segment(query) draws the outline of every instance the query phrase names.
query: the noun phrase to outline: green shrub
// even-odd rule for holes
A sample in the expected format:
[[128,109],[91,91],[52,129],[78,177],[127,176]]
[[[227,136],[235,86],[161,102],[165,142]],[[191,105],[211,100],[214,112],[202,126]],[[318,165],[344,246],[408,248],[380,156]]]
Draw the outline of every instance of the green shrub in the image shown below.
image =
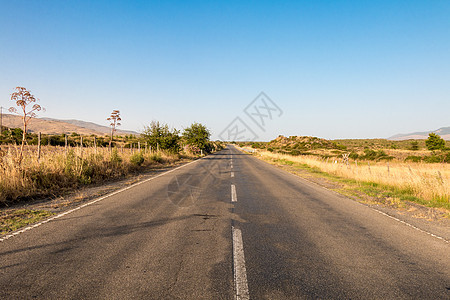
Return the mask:
[[115,148],[114,148],[111,153],[110,161],[113,165],[117,165],[121,163],[122,161],[122,159],[118,153],[117,149]]
[[359,154],[355,152],[351,152],[349,155],[349,159],[350,158],[355,160],[358,159],[359,155]]
[[448,152],[444,155],[443,161],[447,163],[450,163],[450,151]]
[[130,157],[130,161],[133,165],[137,166],[141,166],[145,160],[141,152],[139,152],[134,154]]
[[429,150],[440,150],[445,148],[445,140],[444,140],[438,135],[434,133],[430,133],[428,138],[425,142],[428,149]]
[[75,170],[76,166],[80,163],[80,161],[79,157],[75,154],[74,150],[69,150],[66,156],[64,166],[64,172],[67,176],[72,177],[76,177]]
[[156,153],[155,153],[150,156],[150,160],[151,160],[158,163],[162,163],[163,161],[163,159],[160,154]]
[[364,151],[364,155],[360,157],[363,159],[366,160],[375,160],[377,157],[377,152],[371,149],[365,149]]
[[389,161],[393,160],[395,158],[392,156],[385,155],[378,157],[378,160],[382,160]]
[[332,144],[335,149],[344,150],[348,149],[347,148],[346,146],[339,144],[335,142],[332,143],[334,144]]
[[363,154],[360,158],[364,160],[391,160],[395,157],[389,156],[382,150],[375,151],[371,149],[365,149],[364,152],[364,156]]
[[422,161],[422,157],[420,156],[409,156],[405,158],[405,161],[418,162]]
[[424,160],[424,162],[429,163],[439,163],[444,159],[440,156],[438,156],[434,154],[433,155],[426,157],[422,160]]
[[297,156],[301,155],[302,153],[298,150],[294,149],[296,150],[292,150],[290,154],[290,155]]

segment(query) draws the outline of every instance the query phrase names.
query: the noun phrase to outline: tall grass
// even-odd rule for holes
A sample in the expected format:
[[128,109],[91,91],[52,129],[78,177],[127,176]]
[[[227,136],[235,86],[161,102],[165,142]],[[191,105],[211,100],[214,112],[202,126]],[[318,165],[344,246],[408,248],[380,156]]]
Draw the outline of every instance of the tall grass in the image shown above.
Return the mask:
[[357,182],[376,186],[380,185],[421,199],[433,206],[445,207],[450,208],[450,164],[408,163],[394,161],[388,162],[360,162],[352,161],[348,164],[343,163],[342,161],[333,159],[329,160],[323,159],[313,156],[294,156],[275,153],[264,151],[258,151],[258,154],[265,158],[279,161],[292,162],[305,165],[336,176],[357,181]]
[[23,199],[53,195],[84,185],[102,182],[109,179],[119,178],[145,168],[173,162],[180,159],[180,155],[161,152],[149,152],[126,149],[115,149],[111,151],[107,148],[68,148],[52,146],[43,146],[39,160],[37,153],[37,147],[30,146],[26,149],[22,163],[19,165],[17,160],[19,148],[12,146],[2,148],[0,152],[0,204],[8,204]]

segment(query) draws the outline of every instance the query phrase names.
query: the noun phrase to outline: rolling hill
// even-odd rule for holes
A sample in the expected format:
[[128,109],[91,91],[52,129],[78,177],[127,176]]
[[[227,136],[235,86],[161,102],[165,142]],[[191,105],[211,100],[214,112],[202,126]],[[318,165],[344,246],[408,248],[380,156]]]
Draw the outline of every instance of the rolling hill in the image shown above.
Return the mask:
[[[44,134],[63,134],[61,133],[69,134],[75,132],[84,135],[104,135],[110,133],[110,127],[96,124],[95,123],[78,120],[63,120],[47,118],[36,118],[30,121],[29,128],[28,128],[30,132],[40,132]],[[8,114],[3,114],[2,122],[4,126],[12,128],[22,128],[22,121],[20,116]],[[122,130],[118,129],[116,134],[129,134],[138,135],[139,133],[132,131]]]
[[392,136],[387,139],[392,140],[399,140],[418,139],[427,139],[430,132],[431,133],[435,133],[439,135],[444,139],[446,140],[450,140],[450,127],[443,127],[437,130],[421,132],[417,132],[405,134],[399,134]]

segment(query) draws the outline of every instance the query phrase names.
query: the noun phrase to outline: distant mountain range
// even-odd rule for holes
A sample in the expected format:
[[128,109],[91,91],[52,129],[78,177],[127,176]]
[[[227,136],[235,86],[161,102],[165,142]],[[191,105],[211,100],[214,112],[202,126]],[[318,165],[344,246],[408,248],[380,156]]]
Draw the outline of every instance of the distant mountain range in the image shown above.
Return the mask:
[[[34,118],[29,125],[29,131],[34,132],[40,132],[44,134],[63,134],[61,133],[69,134],[73,132],[84,135],[89,135],[93,134],[98,135],[102,135],[109,134],[111,129],[107,126],[99,125],[95,123],[72,119],[70,120],[62,120],[50,118]],[[20,116],[8,114],[3,114],[2,122],[4,126],[12,128],[22,128],[22,121]],[[118,129],[116,134],[129,134],[138,135],[138,132]]]
[[392,140],[399,140],[418,139],[427,139],[430,132],[431,133],[435,133],[439,135],[444,139],[446,140],[450,140],[450,127],[442,127],[442,128],[432,131],[421,132],[417,132],[405,134],[399,134],[392,136],[387,139]]

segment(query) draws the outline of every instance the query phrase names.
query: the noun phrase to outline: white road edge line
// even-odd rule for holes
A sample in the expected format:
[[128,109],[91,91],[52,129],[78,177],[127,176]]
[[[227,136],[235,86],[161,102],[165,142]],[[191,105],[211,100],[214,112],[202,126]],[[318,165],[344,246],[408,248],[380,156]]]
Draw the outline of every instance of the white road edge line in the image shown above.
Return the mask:
[[[445,238],[419,228],[409,223],[390,215],[380,210],[370,206],[364,204],[359,202],[359,201],[354,200],[354,202],[358,204],[368,208],[372,210],[396,221],[412,228],[420,232],[424,233],[440,240],[441,240],[446,243],[450,243],[450,240],[445,239]],[[299,176],[294,173],[288,172],[286,173],[294,176],[299,179],[307,182],[329,191],[341,197],[345,197],[352,200],[351,198],[347,197],[346,196],[328,188],[314,182],[305,178]]]
[[233,202],[237,202],[237,198],[236,189],[234,184],[232,184],[231,187],[231,201]]
[[[440,236],[436,235],[432,233],[419,228],[407,222],[388,214],[378,209],[364,204],[359,202],[360,201],[356,201],[354,202],[358,204],[368,208],[395,221],[396,221],[420,232],[424,233],[440,240],[446,243],[450,243],[450,241]],[[332,192],[339,196],[348,198],[348,197],[333,190],[327,188],[309,180],[291,173],[289,173],[312,184],[313,184]]]
[[411,224],[401,220],[386,213],[374,208],[372,208],[372,209],[381,214],[394,220],[412,228],[416,230],[429,235],[433,237],[441,240],[447,243],[450,243],[450,241],[449,241],[442,237],[429,232],[421,229]]
[[243,245],[242,234],[240,229],[235,228],[232,225],[233,249],[233,259],[235,290],[235,300],[246,300],[250,299],[249,295],[245,262]]
[[67,211],[59,214],[43,221],[39,222],[24,228],[20,230],[4,236],[0,238],[0,243],[8,239],[24,232],[30,230],[57,219],[76,211],[93,204],[101,201],[105,199],[123,192],[139,185],[147,182],[167,174],[172,172],[178,169],[182,168],[199,161],[204,158],[196,160],[180,166],[155,176],[121,189],[86,203],[77,207]]

